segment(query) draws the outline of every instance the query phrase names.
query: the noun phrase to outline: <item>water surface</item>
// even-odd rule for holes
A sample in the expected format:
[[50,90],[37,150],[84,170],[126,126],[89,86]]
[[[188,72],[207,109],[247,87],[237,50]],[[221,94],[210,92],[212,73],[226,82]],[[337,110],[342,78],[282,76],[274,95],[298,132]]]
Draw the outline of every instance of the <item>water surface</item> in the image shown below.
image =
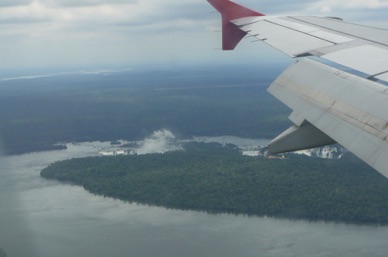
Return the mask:
[[50,257],[88,256],[103,257],[109,256],[142,257],[202,257],[206,256],[221,257],[245,256],[249,257],[270,256],[276,257],[361,256],[388,256],[388,227],[360,226],[319,222],[293,221],[280,219],[227,215],[213,215],[199,212],[172,210],[129,203],[90,194],[80,187],[43,179],[39,175],[42,168],[55,161],[76,157],[95,155],[102,149],[109,148],[109,144],[94,142],[69,146],[67,150],[46,152],[4,157],[0,159],[1,170],[0,175],[0,246],[6,250],[9,256]]

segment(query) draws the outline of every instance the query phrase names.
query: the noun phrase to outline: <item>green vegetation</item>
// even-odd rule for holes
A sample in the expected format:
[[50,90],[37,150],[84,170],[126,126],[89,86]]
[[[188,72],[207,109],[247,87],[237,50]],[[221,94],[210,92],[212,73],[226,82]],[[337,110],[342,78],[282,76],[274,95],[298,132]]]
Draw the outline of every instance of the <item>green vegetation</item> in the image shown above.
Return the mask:
[[276,68],[269,68],[260,72],[251,68],[224,68],[194,69],[180,69],[175,71],[153,72],[128,72],[116,73],[108,76],[100,75],[67,75],[25,80],[0,81],[0,134],[8,154],[16,154],[40,150],[58,149],[57,142],[106,141],[114,141],[120,139],[135,140],[140,139],[158,129],[166,128],[183,137],[195,135],[202,136],[230,135],[259,138],[269,138],[277,135],[289,125],[287,118],[289,111],[265,91],[276,74]]
[[218,213],[224,212],[228,213],[316,220],[322,220],[369,224],[388,224],[388,183],[387,179],[367,166],[350,154],[340,160],[325,160],[292,155],[283,160],[259,157],[255,158],[243,156],[232,146],[223,147],[217,144],[190,143],[185,146],[185,151],[170,152],[163,154],[156,154],[133,156],[93,157],[63,161],[52,164],[41,172],[42,177],[76,184],[95,194],[121,199],[126,201],[182,209],[197,210]]
[[[288,116],[290,111],[266,92],[267,87],[280,71],[277,67],[263,67],[259,70],[247,67],[208,68],[204,69],[179,69],[174,71],[122,72],[106,75],[67,75],[33,79],[0,81],[0,140],[9,155],[41,150],[62,149],[58,142],[110,141],[115,145],[119,139],[135,140],[143,138],[156,130],[165,128],[170,130],[180,137],[230,135],[257,138],[272,138],[289,126]],[[56,163],[42,171],[42,176],[80,185],[94,193],[130,201],[175,208],[294,218],[341,221],[361,223],[388,224],[388,195],[387,180],[367,166],[351,157],[338,161],[311,159],[295,156],[286,160],[276,160],[240,156],[234,147],[220,147],[216,145],[189,144],[185,152],[174,152],[161,155],[125,156],[77,159]]]
[[7,255],[5,251],[1,248],[0,249],[0,257],[7,257]]

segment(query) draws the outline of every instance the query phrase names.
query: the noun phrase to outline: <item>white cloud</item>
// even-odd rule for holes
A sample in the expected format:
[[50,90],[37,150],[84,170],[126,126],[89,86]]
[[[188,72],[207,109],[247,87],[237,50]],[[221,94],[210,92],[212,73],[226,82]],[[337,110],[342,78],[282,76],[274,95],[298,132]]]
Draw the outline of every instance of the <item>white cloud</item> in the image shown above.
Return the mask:
[[32,2],[32,0],[3,0],[1,1],[0,2],[0,7],[6,7],[15,6],[24,5],[28,4]]
[[[36,0],[23,5],[0,8],[0,53],[3,61],[0,66],[37,65],[84,65],[100,63],[121,63],[128,62],[137,63],[159,61],[177,57],[171,48],[179,49],[186,43],[188,48],[191,42],[180,42],[185,34],[195,36],[189,29],[198,30],[203,24],[203,18],[195,22],[191,16],[206,14],[206,10],[194,12],[195,8],[187,8],[198,5],[196,0],[177,1],[173,0],[151,0],[127,1],[121,0],[109,1],[70,1]],[[208,3],[204,2],[198,6],[208,7]],[[207,30],[201,29],[203,34]]]
[[[388,10],[388,0],[350,0],[346,1],[326,0],[321,0],[310,3],[305,10],[306,13],[320,14],[325,15],[329,15],[334,14],[337,16],[359,20],[380,20],[383,13],[385,17]],[[387,21],[388,17],[384,20]]]
[[345,1],[329,0],[322,0],[317,2],[312,5],[313,6],[319,8],[323,8],[327,7],[331,8],[352,9],[368,8],[371,9],[384,8],[388,7],[388,0],[349,0]]
[[175,139],[174,135],[171,131],[163,129],[164,130],[160,130],[153,132],[153,134],[149,137],[144,139],[140,144],[138,148],[133,150],[138,154],[143,154],[160,153],[164,153],[168,151],[175,150],[181,150],[182,148],[173,144]]
[[96,6],[105,4],[109,3],[110,4],[126,4],[139,2],[136,0],[112,0],[108,1],[104,0],[39,0],[43,3],[49,6],[54,7],[70,7],[91,6]]
[[[78,65],[122,63],[171,62],[185,62],[210,59],[218,53],[213,50],[219,47],[221,34],[209,32],[215,30],[214,26],[220,24],[219,16],[205,0],[44,0],[0,0],[0,54],[2,61],[0,67],[46,65]],[[269,2],[265,0],[240,0],[239,3],[269,14],[275,14],[287,12],[296,13],[319,13],[330,16],[339,16],[351,21],[364,20],[387,21],[387,0],[372,0],[368,1],[354,0],[345,1],[323,0],[316,1],[300,0],[291,1],[287,0],[274,0]],[[241,55],[246,49],[241,48],[236,56]],[[226,53],[222,56],[230,56],[235,53]],[[256,52],[261,51],[256,47]]]

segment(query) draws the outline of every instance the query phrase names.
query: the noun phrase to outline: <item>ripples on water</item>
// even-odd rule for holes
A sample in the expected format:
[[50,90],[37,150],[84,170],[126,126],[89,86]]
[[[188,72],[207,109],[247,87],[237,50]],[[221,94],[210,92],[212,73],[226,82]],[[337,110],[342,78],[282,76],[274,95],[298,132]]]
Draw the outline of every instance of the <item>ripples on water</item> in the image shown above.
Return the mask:
[[55,161],[76,157],[97,155],[100,150],[110,148],[109,143],[94,142],[76,145],[69,144],[67,150],[28,154],[17,156],[1,157],[0,202],[0,246],[6,250],[9,256],[50,257],[87,256],[164,257],[197,257],[210,256],[214,257],[259,256],[299,256],[350,256],[387,256],[388,248],[388,228],[350,225],[319,222],[292,221],[279,219],[226,215],[212,215],[198,212],[170,210],[142,205],[125,203],[118,200],[92,195],[81,188],[43,179],[39,176],[40,170]]

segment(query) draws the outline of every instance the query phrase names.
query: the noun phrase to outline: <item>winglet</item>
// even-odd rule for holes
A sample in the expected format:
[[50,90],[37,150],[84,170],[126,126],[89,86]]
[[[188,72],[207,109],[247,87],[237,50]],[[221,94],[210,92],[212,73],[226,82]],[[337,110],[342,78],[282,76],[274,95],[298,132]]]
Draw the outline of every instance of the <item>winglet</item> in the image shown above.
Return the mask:
[[207,0],[211,5],[221,13],[222,19],[222,29],[223,37],[222,35],[223,46],[223,50],[233,50],[241,40],[247,33],[241,30],[234,24],[229,21],[245,17],[254,16],[264,16],[264,14],[252,10],[228,0]]

